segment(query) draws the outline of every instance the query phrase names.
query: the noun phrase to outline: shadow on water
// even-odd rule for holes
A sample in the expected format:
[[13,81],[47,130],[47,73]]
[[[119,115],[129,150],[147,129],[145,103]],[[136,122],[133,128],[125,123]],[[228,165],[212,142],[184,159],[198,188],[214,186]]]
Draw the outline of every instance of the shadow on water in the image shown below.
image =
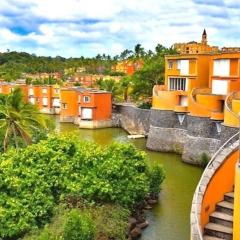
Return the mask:
[[117,128],[112,128],[97,130],[88,130],[78,129],[78,127],[72,124],[66,123],[59,123],[58,118],[56,118],[56,125],[60,132],[69,132],[75,130],[79,133],[79,137],[84,140],[90,140],[102,145],[110,144],[112,141],[129,142],[133,143],[138,148],[145,151],[151,164],[155,162],[162,164],[166,172],[166,179],[162,187],[159,204],[155,206],[153,210],[147,213],[150,225],[143,233],[141,240],[188,240],[190,237],[190,230],[189,217],[192,198],[194,190],[201,175],[202,169],[183,163],[180,156],[175,154],[154,152],[146,150],[146,139],[128,139],[127,134],[124,130]]

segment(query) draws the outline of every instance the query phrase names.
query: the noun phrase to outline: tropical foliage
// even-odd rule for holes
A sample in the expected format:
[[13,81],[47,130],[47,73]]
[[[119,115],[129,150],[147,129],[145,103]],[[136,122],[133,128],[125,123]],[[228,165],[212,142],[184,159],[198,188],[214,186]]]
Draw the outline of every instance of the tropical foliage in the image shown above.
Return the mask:
[[136,149],[131,145],[119,144],[115,143],[106,147],[102,147],[92,143],[84,142],[80,142],[73,136],[50,136],[47,140],[43,140],[18,151],[11,150],[0,156],[0,174],[1,178],[0,191],[0,238],[5,239],[20,237],[27,232],[40,227],[49,222],[55,207],[60,203],[64,203],[68,206],[77,207],[80,203],[85,204],[117,204],[129,208],[136,202],[143,200],[151,190],[151,172],[146,163],[146,157],[144,153]]
[[[83,238],[85,240],[89,237],[92,239],[111,239],[126,240],[126,231],[128,223],[128,219],[130,215],[130,211],[118,205],[112,204],[113,205],[106,204],[104,205],[86,206],[83,208],[67,208],[63,205],[59,205],[54,212],[54,216],[50,224],[46,224],[44,228],[42,229],[32,231],[26,235],[25,234],[24,240],[68,240],[77,237],[74,239],[78,240]],[[77,230],[75,233],[75,229]]]
[[23,96],[20,88],[15,88],[10,94],[6,96],[2,95],[0,103],[0,138],[2,138],[2,142],[3,150],[6,151],[9,145],[19,148],[22,144],[28,145],[33,142],[35,137],[42,131],[47,131],[48,127],[47,124],[47,120],[44,116],[40,114],[39,110],[33,105],[29,103],[25,103],[23,100]]

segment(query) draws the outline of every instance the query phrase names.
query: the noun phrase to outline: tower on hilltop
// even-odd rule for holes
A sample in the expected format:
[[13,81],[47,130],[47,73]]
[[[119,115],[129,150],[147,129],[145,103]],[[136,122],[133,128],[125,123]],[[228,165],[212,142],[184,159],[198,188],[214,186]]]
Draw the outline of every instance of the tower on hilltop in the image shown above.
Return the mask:
[[202,35],[202,43],[203,45],[207,45],[207,34],[205,28]]

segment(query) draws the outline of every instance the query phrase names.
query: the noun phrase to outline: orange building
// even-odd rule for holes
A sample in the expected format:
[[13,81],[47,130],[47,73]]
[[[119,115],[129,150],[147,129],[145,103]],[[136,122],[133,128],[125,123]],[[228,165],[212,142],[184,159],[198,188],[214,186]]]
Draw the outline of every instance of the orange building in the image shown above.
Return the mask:
[[193,89],[198,88],[203,88],[208,86],[209,70],[209,63],[211,56],[208,54],[191,54],[186,55],[173,55],[165,57],[165,85],[156,85],[153,90],[153,95],[152,106],[157,109],[164,110],[173,110],[177,112],[188,112],[188,108],[191,94]]
[[61,88],[61,106],[60,121],[65,122],[73,122],[77,124],[82,128],[95,128],[110,127],[111,125],[112,100],[111,93],[104,91],[97,90],[91,89],[86,89],[78,87],[74,87],[70,88]]
[[4,94],[8,94],[12,92],[12,91],[15,87],[19,87],[22,91],[25,103],[26,102],[28,101],[28,96],[27,98],[28,94],[27,95],[28,91],[28,86],[26,84],[22,84],[8,83],[2,82],[0,86],[0,93]]
[[143,66],[144,64],[143,60],[140,59],[136,60],[131,60],[127,59],[129,60],[124,60],[119,62],[114,66],[112,67],[112,71],[117,72],[121,72],[126,74],[127,75],[131,75],[136,71],[140,70]]
[[192,94],[191,103],[190,101],[189,108],[190,114],[194,116],[205,117],[209,117],[214,120],[224,120],[224,125],[235,127],[239,125],[238,115],[240,111],[240,94],[237,92],[240,91],[240,77],[239,73],[240,67],[239,65],[240,53],[220,53],[212,55],[209,64],[209,81],[208,88],[202,89],[195,89]]
[[59,114],[60,112],[60,89],[58,85],[30,85],[28,88],[28,94],[29,102],[33,104],[37,105],[41,112],[51,114]]
[[207,40],[207,34],[205,28],[202,35],[202,39],[200,43],[193,41],[186,43],[175,43],[173,46],[173,47],[178,53],[183,54],[194,54],[211,53],[215,53],[219,51],[219,48],[216,46],[209,46]]

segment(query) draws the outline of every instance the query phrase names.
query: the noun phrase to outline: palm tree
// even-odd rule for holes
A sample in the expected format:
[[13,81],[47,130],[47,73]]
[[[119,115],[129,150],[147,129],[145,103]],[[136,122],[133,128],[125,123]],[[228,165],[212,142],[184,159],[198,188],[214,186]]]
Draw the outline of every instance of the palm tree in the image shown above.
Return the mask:
[[4,152],[8,149],[10,139],[14,139],[14,144],[16,148],[19,148],[19,140],[22,139],[25,144],[28,145],[32,142],[32,136],[34,132],[43,129],[47,129],[46,119],[42,116],[37,108],[33,105],[29,103],[24,103],[22,94],[21,89],[17,88],[13,90],[13,92],[6,96],[5,100],[0,103],[0,129],[4,130],[3,145]]

